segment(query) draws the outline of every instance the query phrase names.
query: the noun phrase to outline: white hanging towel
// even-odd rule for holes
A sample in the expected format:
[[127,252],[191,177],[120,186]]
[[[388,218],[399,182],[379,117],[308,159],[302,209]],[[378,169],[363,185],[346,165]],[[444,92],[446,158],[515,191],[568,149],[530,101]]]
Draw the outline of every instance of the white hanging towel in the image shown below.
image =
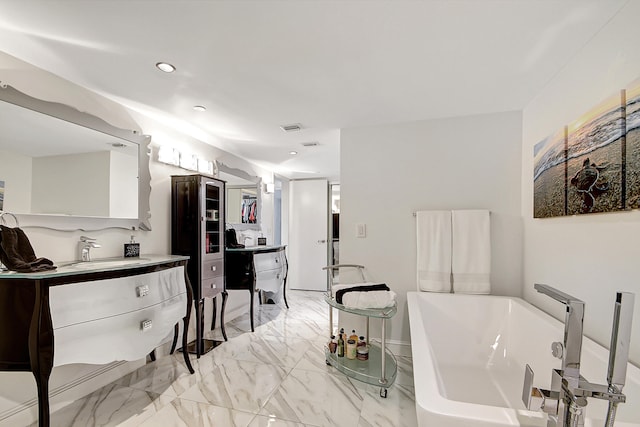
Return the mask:
[[451,211],[418,211],[416,215],[417,249],[417,287],[419,291],[438,292],[451,292],[452,240]]
[[490,213],[486,210],[452,210],[453,252],[452,259],[453,293],[482,294],[490,294],[491,247],[490,240]]

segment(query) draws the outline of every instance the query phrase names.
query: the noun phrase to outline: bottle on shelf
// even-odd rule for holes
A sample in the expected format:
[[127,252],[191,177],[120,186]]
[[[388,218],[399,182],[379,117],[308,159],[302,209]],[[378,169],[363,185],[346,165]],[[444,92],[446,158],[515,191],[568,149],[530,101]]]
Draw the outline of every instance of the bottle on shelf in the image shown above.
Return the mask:
[[344,336],[344,329],[341,329],[340,332],[337,343],[337,356],[340,357],[344,357],[345,353],[345,344],[343,336]]
[[333,336],[332,334],[330,342],[328,344],[329,349],[330,353],[336,353],[338,344],[337,345],[337,341],[334,334]]
[[357,345],[359,347],[368,345],[367,344],[364,336],[360,336]]
[[358,336],[355,331],[356,330],[352,330],[352,334],[347,338],[350,340],[354,340],[357,344],[358,340]]
[[356,359],[357,355],[357,343],[356,341],[352,339],[348,339],[346,349],[346,357],[349,359]]
[[359,360],[364,361],[368,360],[369,354],[369,348],[366,344],[361,346],[357,346],[356,353],[357,353],[356,358]]

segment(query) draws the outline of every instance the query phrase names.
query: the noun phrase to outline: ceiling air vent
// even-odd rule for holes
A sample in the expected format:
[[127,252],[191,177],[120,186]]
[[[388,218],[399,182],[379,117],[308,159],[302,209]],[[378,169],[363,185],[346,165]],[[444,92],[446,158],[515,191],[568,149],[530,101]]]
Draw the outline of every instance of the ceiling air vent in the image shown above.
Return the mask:
[[283,131],[287,132],[291,132],[300,131],[302,128],[300,124],[290,124],[288,125],[281,125],[280,127]]
[[319,145],[319,142],[315,142],[315,141],[313,142],[306,142],[301,144],[302,146],[309,147],[314,147]]

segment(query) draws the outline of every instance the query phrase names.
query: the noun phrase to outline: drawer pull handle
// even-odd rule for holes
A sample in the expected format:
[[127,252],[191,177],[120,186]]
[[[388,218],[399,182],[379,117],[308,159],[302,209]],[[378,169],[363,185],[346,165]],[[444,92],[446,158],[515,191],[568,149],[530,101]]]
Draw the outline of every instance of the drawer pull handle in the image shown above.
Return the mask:
[[139,297],[143,297],[149,294],[149,286],[147,285],[144,285],[136,287],[137,296]]
[[152,320],[148,319],[141,322],[141,330],[144,331],[150,330],[152,327]]
[[280,275],[279,272],[276,276],[277,279],[280,279]]
[[211,271],[216,271],[217,269],[217,267],[215,266],[211,266]]
[[277,263],[280,261],[276,258],[275,261]]
[[213,289],[217,288],[217,285],[213,283],[211,285],[212,290]]

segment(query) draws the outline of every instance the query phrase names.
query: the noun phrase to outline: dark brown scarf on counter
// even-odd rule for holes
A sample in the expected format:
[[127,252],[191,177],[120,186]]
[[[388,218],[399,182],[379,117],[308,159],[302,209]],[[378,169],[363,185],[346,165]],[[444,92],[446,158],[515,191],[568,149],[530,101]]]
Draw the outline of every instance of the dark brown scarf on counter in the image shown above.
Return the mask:
[[19,228],[11,228],[0,224],[0,261],[10,270],[18,272],[38,272],[56,269],[51,260],[44,258],[36,258],[34,251],[25,233]]

